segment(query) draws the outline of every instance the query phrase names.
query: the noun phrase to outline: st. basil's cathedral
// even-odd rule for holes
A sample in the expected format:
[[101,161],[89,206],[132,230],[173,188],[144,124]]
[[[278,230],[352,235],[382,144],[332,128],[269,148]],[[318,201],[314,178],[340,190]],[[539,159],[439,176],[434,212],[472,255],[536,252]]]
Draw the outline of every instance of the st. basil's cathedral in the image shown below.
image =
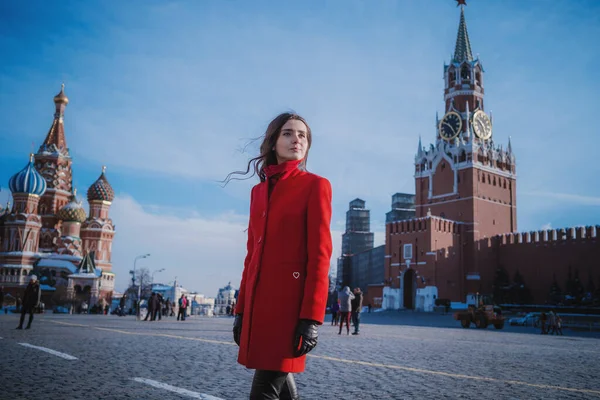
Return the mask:
[[92,305],[98,303],[103,297],[109,304],[114,290],[115,276],[112,272],[111,256],[115,227],[109,216],[110,207],[114,197],[114,192],[106,177],[104,166],[100,176],[89,188],[87,192],[89,211],[87,215],[72,183],[72,160],[66,141],[64,126],[64,113],[69,100],[65,93],[63,85],[59,94],[54,97],[55,112],[51,127],[37,153],[31,155],[25,167],[10,178],[8,185],[12,193],[13,204],[0,209],[0,286],[4,286],[4,291],[16,295],[23,291],[29,280],[29,275],[35,274],[41,282],[43,299],[51,298],[54,302],[85,301]]

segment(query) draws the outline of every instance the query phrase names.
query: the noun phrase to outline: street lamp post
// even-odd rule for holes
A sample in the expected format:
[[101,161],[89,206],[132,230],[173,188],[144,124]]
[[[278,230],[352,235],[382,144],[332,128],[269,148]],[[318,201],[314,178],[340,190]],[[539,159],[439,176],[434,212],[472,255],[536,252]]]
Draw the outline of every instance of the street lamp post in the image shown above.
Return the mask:
[[[140,283],[138,286],[138,291],[136,305],[136,317],[139,321],[140,317],[140,309],[141,293],[141,289],[142,279],[140,279]],[[135,258],[134,263],[134,268],[133,272],[134,278],[134,283],[135,285],[136,264],[138,259],[150,257],[150,254],[143,254],[145,255],[140,255]]]
[[153,285],[154,281],[154,274],[158,272],[162,272],[166,269],[165,268],[161,268],[161,269],[153,271],[152,275],[151,279],[152,277],[152,282],[151,282]]

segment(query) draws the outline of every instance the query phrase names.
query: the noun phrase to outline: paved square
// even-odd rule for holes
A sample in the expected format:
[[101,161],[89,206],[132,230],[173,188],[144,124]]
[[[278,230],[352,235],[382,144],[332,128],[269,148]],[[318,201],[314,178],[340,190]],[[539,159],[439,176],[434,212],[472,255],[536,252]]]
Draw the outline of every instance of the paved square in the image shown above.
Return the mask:
[[[302,399],[515,399],[519,398],[564,399],[600,398],[600,342],[597,338],[570,335],[568,330],[563,337],[534,334],[533,328],[509,327],[501,331],[458,328],[451,316],[411,313],[364,314],[360,336],[337,335],[337,328],[326,324],[320,330],[320,343],[307,361],[307,372],[296,376]],[[170,318],[155,322],[137,322],[132,316],[62,315],[47,314],[36,317],[32,330],[16,330],[17,315],[0,315],[0,348],[2,371],[0,378],[0,398],[5,399],[245,399],[248,395],[253,372],[236,363],[237,347],[231,339],[232,319],[193,317],[182,323]]]

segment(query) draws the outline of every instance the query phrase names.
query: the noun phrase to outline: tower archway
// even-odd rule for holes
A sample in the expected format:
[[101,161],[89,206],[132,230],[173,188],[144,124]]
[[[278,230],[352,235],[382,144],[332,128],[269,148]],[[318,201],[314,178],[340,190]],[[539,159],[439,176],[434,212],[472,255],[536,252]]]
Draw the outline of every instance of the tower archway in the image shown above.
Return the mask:
[[415,307],[416,290],[417,286],[416,279],[416,275],[414,270],[409,268],[403,274],[403,304],[405,309],[414,309]]

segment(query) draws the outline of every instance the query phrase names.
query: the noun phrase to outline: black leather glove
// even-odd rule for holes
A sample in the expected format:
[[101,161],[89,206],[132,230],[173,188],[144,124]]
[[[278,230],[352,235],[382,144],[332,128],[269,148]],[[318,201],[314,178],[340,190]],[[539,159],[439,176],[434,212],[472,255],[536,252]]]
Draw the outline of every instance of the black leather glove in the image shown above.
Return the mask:
[[299,357],[304,355],[308,353],[317,346],[318,332],[318,324],[316,321],[304,319],[300,319],[298,323],[296,330],[294,344],[294,356]]
[[235,343],[239,346],[240,346],[240,341],[242,329],[243,314],[237,314],[234,319],[233,330],[233,335]]

